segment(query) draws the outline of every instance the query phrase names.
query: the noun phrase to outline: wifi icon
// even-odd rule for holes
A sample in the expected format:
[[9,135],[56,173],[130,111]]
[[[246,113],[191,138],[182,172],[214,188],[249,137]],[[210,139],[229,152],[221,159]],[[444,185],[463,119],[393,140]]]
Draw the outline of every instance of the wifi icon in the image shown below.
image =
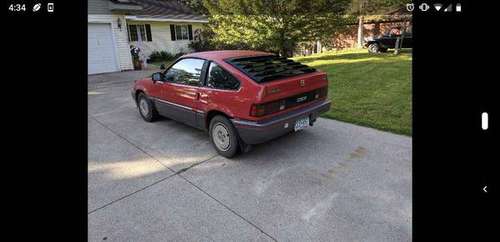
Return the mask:
[[436,10],[437,11],[438,11],[442,8],[442,4],[438,3],[437,3],[433,4],[433,5]]

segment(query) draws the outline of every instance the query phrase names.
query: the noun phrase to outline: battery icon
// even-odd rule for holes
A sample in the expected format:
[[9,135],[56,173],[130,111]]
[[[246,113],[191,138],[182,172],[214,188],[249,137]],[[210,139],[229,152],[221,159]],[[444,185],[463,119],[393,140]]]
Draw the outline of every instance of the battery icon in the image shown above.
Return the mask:
[[456,5],[455,11],[456,9],[456,12],[461,12],[461,5],[462,4],[458,3]]
[[54,3],[48,3],[47,6],[47,11],[50,12],[54,12]]
[[488,114],[487,112],[483,112],[481,115],[482,130],[487,130],[488,128]]

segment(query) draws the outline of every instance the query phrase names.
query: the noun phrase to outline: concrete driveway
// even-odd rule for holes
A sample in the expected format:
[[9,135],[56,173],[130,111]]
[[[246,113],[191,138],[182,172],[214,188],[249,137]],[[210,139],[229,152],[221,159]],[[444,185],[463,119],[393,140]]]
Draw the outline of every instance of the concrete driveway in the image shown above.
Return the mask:
[[141,119],[130,96],[129,89],[134,79],[154,71],[114,73],[89,77],[88,104],[88,233],[89,241],[274,241],[410,241],[412,212],[411,159],[411,138],[327,119],[319,119],[314,127],[255,147],[251,152],[230,160],[217,155],[205,133],[170,120],[147,123]]

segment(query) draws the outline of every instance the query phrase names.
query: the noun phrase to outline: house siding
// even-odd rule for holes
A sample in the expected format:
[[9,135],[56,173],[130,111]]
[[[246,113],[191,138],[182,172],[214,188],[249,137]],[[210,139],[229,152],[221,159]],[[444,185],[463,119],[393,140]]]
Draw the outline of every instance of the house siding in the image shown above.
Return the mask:
[[[115,44],[115,50],[116,56],[120,70],[129,70],[133,69],[132,58],[130,53],[130,49],[128,41],[128,35],[126,21],[124,15],[108,14],[88,14],[88,23],[111,23],[112,30],[113,40]],[[118,28],[117,23],[118,19],[120,19],[122,24],[121,30]]]
[[130,44],[140,48],[143,56],[148,58],[152,51],[166,51],[172,54],[176,54],[180,52],[186,53],[192,51],[188,46],[191,40],[178,40],[172,41],[171,38],[170,28],[170,24],[179,24],[184,25],[191,24],[192,26],[193,35],[196,30],[202,28],[202,24],[198,23],[185,23],[163,22],[132,21],[130,19],[126,24],[150,24],[151,26],[152,41],[150,42],[145,41],[139,42],[136,41],[130,42]]

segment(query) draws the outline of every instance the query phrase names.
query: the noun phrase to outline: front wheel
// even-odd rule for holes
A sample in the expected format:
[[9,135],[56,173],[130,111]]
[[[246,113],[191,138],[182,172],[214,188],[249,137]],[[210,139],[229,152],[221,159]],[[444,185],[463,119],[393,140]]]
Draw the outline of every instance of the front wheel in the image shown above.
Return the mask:
[[371,53],[378,53],[380,50],[380,48],[378,44],[377,43],[373,43],[368,46],[368,51]]
[[138,110],[141,116],[144,120],[148,122],[152,122],[156,120],[159,116],[155,108],[153,103],[145,94],[141,92],[138,96],[137,99],[137,104]]
[[218,115],[211,119],[209,129],[209,133],[210,139],[214,147],[219,154],[225,157],[230,158],[237,154],[239,142],[236,130],[230,121],[226,117]]

